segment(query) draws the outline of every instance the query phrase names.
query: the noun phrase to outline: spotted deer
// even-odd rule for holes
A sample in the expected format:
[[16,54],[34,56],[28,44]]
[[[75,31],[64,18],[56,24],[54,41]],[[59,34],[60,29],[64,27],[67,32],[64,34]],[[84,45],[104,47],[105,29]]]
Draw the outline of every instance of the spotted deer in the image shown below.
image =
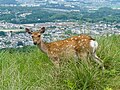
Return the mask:
[[48,56],[52,61],[55,65],[59,65],[60,64],[60,60],[63,54],[67,57],[70,56],[74,56],[78,58],[83,59],[88,58],[86,57],[91,56],[96,63],[98,63],[104,70],[104,67],[102,61],[96,54],[96,52],[98,45],[97,41],[91,37],[87,35],[82,34],[78,36],[74,36],[70,38],[68,38],[64,40],[57,41],[49,43],[44,42],[41,37],[41,36],[45,31],[45,27],[42,27],[39,31],[35,31],[35,32],[30,31],[30,29],[26,28],[26,33],[27,31],[30,35],[31,34],[33,41],[34,44],[38,46],[40,50],[48,55]]

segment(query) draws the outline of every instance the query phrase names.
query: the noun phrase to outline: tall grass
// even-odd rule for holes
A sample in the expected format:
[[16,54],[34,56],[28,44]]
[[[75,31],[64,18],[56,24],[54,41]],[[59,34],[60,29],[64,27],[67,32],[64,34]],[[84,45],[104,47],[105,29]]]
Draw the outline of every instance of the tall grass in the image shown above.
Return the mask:
[[69,60],[69,62],[63,63],[63,64],[59,69],[54,67],[54,65],[52,64],[47,56],[41,52],[39,50],[37,47],[26,47],[19,49],[11,49],[1,50],[0,53],[0,90],[120,90],[120,36],[114,36],[114,35],[110,37],[101,37],[97,38],[99,45],[98,51],[97,53],[100,58],[104,61],[105,67],[106,68],[104,71],[100,69],[98,65],[92,61],[88,64],[85,63],[81,61],[76,62],[75,64],[74,59]]

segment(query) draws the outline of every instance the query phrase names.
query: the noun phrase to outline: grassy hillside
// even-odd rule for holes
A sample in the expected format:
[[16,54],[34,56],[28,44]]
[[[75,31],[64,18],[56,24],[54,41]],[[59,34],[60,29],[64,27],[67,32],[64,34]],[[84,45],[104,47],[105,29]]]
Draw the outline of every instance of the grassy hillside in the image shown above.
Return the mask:
[[106,69],[107,70],[103,71],[99,68],[97,64],[92,61],[88,64],[84,64],[86,63],[80,61],[77,63],[73,62],[75,61],[71,59],[69,63],[64,63],[61,68],[57,69],[58,68],[55,68],[46,55],[39,51],[40,50],[36,47],[26,47],[19,49],[11,49],[1,50],[0,53],[0,90],[120,90],[120,36],[112,36],[110,37],[103,37],[97,38],[97,39],[99,43],[99,48],[97,53],[100,58],[104,61]]

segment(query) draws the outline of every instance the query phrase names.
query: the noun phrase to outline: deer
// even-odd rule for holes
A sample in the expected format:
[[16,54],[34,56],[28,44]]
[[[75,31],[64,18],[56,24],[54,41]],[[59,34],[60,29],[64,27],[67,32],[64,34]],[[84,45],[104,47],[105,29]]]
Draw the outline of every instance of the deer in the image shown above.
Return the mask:
[[90,36],[85,34],[81,34],[77,36],[73,36],[69,38],[62,40],[52,42],[48,43],[43,41],[41,36],[45,31],[45,29],[47,28],[43,27],[41,28],[40,29],[40,30],[32,32],[29,28],[25,28],[26,32],[32,36],[32,38],[34,45],[37,45],[40,50],[48,56],[54,65],[59,66],[60,62],[60,60],[63,54],[68,57],[69,56],[73,56],[81,59],[85,59],[89,57],[88,56],[92,57],[95,62],[100,65],[100,68],[101,66],[103,70],[104,68],[103,61],[98,57],[96,53],[98,46],[98,42]]

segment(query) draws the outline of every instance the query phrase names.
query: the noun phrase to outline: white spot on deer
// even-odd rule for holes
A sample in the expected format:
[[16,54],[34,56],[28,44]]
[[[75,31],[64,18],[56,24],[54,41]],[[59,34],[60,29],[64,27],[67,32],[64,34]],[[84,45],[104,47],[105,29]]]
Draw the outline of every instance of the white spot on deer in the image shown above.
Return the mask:
[[83,41],[84,41],[84,39],[80,40]]
[[77,38],[74,39],[77,40]]
[[74,49],[76,46],[73,46]]
[[67,45],[66,48],[70,46],[68,45]]
[[53,54],[52,50],[51,53],[52,54]]
[[62,48],[61,48],[62,50],[64,49]]
[[81,43],[81,41],[77,42],[80,43]]
[[73,40],[73,38],[70,39]]
[[53,50],[57,51],[59,50],[55,48]]

